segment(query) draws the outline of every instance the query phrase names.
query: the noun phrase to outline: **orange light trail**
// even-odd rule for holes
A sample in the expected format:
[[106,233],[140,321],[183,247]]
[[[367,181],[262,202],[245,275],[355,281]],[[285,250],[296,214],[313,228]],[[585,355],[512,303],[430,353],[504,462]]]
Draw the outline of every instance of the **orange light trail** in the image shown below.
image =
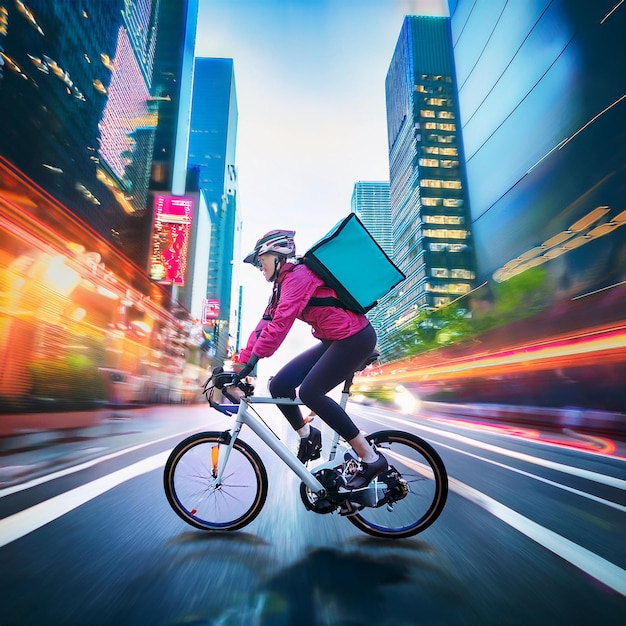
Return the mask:
[[387,381],[396,382],[416,382],[430,380],[445,380],[511,374],[523,372],[550,370],[562,367],[582,366],[600,362],[604,364],[622,362],[626,361],[626,325],[621,323],[617,325],[588,329],[575,334],[570,334],[498,350],[444,361],[435,364],[420,366],[420,362],[424,362],[431,358],[427,355],[385,365],[365,373],[358,377],[359,382],[365,382],[373,377],[379,382]]

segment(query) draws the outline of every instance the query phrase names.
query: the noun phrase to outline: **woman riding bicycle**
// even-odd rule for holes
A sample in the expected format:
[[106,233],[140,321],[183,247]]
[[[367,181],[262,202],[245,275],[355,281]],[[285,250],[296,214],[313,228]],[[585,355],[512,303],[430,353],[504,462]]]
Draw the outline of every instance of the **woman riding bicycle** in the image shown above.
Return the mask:
[[[261,320],[251,335],[245,348],[240,352],[239,359],[249,371],[259,359],[272,356],[284,340],[296,319],[308,323],[319,342],[286,364],[272,379],[269,387],[272,397],[287,397],[295,400],[297,387],[301,401],[349,443],[361,460],[358,469],[346,479],[346,488],[361,489],[387,468],[387,461],[383,455],[376,452],[343,409],[326,394],[353,374],[373,352],[376,342],[376,333],[365,315],[334,306],[308,306],[312,297],[319,298],[336,297],[335,292],[324,284],[321,278],[295,257],[294,231],[272,230],[258,240],[253,251],[243,260],[260,268],[266,280],[273,283],[272,296]],[[297,456],[302,463],[321,457],[321,432],[304,420],[298,405],[279,405],[280,409],[301,439]]]

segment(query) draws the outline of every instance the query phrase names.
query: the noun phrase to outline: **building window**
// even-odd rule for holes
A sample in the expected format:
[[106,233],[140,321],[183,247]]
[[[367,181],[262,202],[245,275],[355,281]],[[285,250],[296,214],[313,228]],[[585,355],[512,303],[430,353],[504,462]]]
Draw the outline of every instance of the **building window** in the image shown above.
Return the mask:
[[428,109],[424,110],[420,110],[420,113],[421,117],[428,118],[435,118],[435,111],[433,110]]
[[455,131],[456,129],[456,125],[451,123],[449,124],[443,123],[437,124],[437,126],[439,130],[451,131]]
[[420,166],[425,167],[439,167],[439,161],[438,159],[426,158],[420,158],[418,162]]
[[467,235],[466,230],[446,229],[424,229],[424,236],[427,237],[441,239],[465,239]]
[[457,160],[446,159],[441,161],[441,167],[449,169],[454,168],[459,166],[459,161]]
[[449,292],[457,294],[464,294],[470,291],[470,285],[465,283],[455,283],[449,285]]
[[463,222],[463,218],[460,216],[436,215],[427,215],[423,217],[425,223],[439,224],[454,225],[461,225]]
[[436,198],[422,197],[421,202],[423,206],[437,206],[441,203],[441,199],[440,198]]
[[471,280],[475,278],[474,272],[466,269],[457,268],[451,270],[451,278],[458,279],[462,279]]
[[437,268],[433,267],[432,269],[431,267],[431,275],[435,278],[448,278],[450,274],[449,270],[445,268]]
[[436,284],[425,283],[425,290],[430,292],[437,293],[449,293],[449,288],[447,284]]
[[447,111],[443,110],[445,111],[439,111],[437,115],[437,117],[444,119],[455,119],[455,115],[453,111]]
[[448,248],[448,244],[444,243],[443,243],[434,242],[430,243],[429,248],[432,252],[445,252]]
[[420,186],[423,187],[440,188],[442,185],[442,181],[437,179],[421,179],[420,182]]
[[463,206],[464,205],[464,201],[463,199],[453,198],[444,198],[443,201],[443,205],[444,207],[455,208],[459,208]]

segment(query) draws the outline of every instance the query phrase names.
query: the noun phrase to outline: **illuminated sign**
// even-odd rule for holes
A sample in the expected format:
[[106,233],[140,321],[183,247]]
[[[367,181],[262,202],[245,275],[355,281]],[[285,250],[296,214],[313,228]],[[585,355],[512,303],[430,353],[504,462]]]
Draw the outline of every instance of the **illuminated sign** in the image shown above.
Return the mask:
[[189,197],[158,195],[155,199],[152,233],[152,249],[150,269],[150,277],[159,283],[184,286],[187,266],[193,207],[193,198]]
[[216,319],[219,317],[220,305],[219,301],[214,299],[203,299],[202,318],[202,323],[207,324],[211,321]]

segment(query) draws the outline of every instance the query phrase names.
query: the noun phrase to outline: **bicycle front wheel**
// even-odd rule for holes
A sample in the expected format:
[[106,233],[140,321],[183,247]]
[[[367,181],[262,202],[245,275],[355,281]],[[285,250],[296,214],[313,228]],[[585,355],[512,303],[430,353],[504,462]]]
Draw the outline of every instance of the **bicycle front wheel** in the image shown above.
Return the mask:
[[448,491],[448,481],[446,469],[438,454],[430,444],[415,435],[399,431],[380,431],[367,437],[387,459],[390,468],[367,488],[374,491],[377,505],[360,508],[356,514],[347,517],[349,521],[365,533],[379,537],[402,538],[412,536],[426,529],[438,518],[444,508]]
[[194,527],[206,530],[237,530],[248,524],[259,514],[266,500],[268,489],[268,482],[266,470],[258,454],[244,441],[237,439],[230,454],[220,483],[215,480],[227,446],[222,433],[214,432],[205,432],[193,435],[179,443],[170,454],[164,469],[164,488],[169,504],[182,519]]

